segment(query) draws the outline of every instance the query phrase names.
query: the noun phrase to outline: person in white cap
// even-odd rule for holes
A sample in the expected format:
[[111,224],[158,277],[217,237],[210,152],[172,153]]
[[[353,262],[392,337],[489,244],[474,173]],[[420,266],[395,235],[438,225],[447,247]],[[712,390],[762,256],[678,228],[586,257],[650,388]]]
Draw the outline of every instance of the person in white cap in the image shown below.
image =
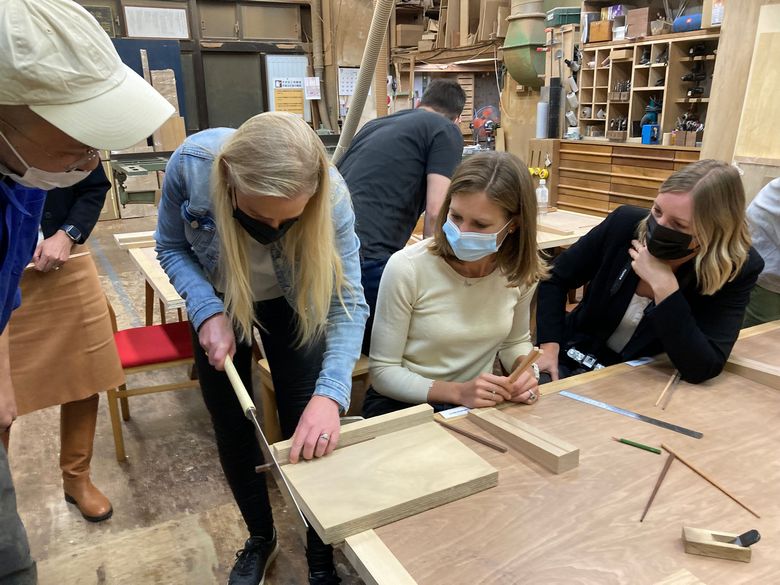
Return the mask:
[[[120,149],[129,147],[150,135],[173,113],[173,107],[140,77],[122,63],[109,38],[90,14],[71,0],[3,0],[0,6],[0,179],[0,433],[9,427],[17,415],[10,373],[8,334],[6,328],[11,313],[21,302],[18,285],[23,270],[33,255],[46,191],[58,187],[68,187],[80,181],[99,164],[98,149]],[[25,531],[16,511],[15,497],[5,449],[0,446],[0,583],[26,584],[36,582],[36,568],[30,557]]]

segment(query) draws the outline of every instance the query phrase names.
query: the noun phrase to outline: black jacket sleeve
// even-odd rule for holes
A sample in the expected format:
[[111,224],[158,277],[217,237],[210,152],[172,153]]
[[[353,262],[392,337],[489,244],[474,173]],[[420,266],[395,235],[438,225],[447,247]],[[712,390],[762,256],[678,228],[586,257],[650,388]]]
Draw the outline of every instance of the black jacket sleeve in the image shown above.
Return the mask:
[[688,299],[682,290],[678,290],[648,312],[653,329],[663,345],[664,350],[680,373],[683,380],[690,383],[700,383],[720,374],[738,336],[750,295],[764,264],[758,253],[751,247],[748,258],[739,275],[713,295],[703,295],[697,291],[690,293]]
[[84,243],[96,224],[104,204],[107,192],[111,186],[100,163],[93,172],[86,178],[70,188],[56,189],[48,192],[45,205],[41,226],[45,238],[50,237],[64,225],[74,225],[82,234],[81,240],[77,243]]

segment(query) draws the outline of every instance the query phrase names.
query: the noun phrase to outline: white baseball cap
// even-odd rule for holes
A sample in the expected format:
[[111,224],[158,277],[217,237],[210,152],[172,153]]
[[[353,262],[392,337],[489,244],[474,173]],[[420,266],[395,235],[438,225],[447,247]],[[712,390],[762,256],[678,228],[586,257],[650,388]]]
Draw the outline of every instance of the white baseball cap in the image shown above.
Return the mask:
[[122,63],[110,39],[94,18],[81,6],[70,0],[0,0],[0,105],[28,105],[31,110],[74,139],[93,148],[117,150],[127,148],[149,136],[173,114],[174,107],[139,75]]

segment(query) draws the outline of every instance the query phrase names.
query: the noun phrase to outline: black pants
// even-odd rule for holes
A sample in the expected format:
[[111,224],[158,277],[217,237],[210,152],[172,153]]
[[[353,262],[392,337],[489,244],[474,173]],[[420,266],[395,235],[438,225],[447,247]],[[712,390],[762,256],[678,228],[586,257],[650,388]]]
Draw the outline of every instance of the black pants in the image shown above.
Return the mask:
[[[269,537],[273,534],[273,518],[266,483],[266,473],[255,473],[255,467],[265,462],[252,423],[246,419],[226,374],[215,369],[210,365],[193,328],[193,344],[201,391],[212,420],[221,464],[227,480],[251,535]],[[256,321],[261,324],[261,338],[273,379],[282,435],[286,439],[292,436],[302,413],[312,395],[321,367],[325,345],[324,340],[298,349],[295,343],[295,315],[287,300],[281,298],[255,303]],[[310,527],[307,553],[312,571],[327,570],[332,564],[332,549],[321,541]],[[233,362],[248,391],[252,394],[251,372],[252,352],[250,345],[238,344]],[[313,555],[317,560],[316,564],[311,562]]]
[[378,291],[382,275],[388,259],[382,260],[368,260],[361,263],[361,283],[363,287],[365,298],[370,310],[369,316],[366,324],[362,349],[362,353],[368,357],[370,354],[370,343],[374,317],[378,295]]
[[[371,385],[367,391],[365,397],[362,410],[362,416],[365,418],[370,418],[416,406],[416,404],[402,402],[378,393]],[[445,403],[430,403],[435,413],[455,407],[456,405]]]

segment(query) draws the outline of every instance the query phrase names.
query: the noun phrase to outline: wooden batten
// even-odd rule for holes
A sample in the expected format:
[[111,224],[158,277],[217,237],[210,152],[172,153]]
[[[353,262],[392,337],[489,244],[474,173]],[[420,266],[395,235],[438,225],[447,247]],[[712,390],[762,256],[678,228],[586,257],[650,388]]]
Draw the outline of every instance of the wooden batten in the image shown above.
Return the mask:
[[[362,421],[356,422],[342,428],[340,434],[338,449],[366,441],[373,438],[421,424],[433,421],[433,408],[427,404],[422,404],[402,410],[390,413]],[[289,462],[289,456],[293,440],[289,439],[273,444],[271,447],[279,464],[282,465]]]
[[572,445],[539,429],[520,421],[506,413],[492,408],[471,411],[467,417],[483,429],[489,432],[517,451],[527,456],[554,473],[559,474],[578,466],[579,462],[579,449]]

